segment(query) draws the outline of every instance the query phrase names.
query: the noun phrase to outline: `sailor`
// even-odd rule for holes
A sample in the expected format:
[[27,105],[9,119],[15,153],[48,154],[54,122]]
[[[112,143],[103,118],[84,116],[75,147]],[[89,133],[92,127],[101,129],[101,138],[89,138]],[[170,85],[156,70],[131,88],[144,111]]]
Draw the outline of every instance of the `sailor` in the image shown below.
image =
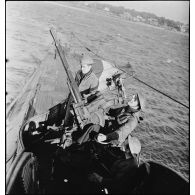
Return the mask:
[[109,126],[105,126],[104,128],[105,130],[109,128],[115,130],[111,132],[105,135],[106,134],[99,133],[97,137],[97,141],[101,143],[102,142],[110,142],[115,144],[116,145],[121,146],[136,127],[140,121],[140,120],[144,120],[143,119],[141,115],[142,114],[141,105],[138,95],[139,94],[134,94],[131,99],[125,107],[125,105],[118,108],[110,108],[108,114],[106,114],[110,117],[113,117],[114,120],[109,120],[111,121],[111,125]]
[[[143,101],[140,102],[140,98],[139,98],[138,94],[134,94],[131,99],[127,104],[121,105],[117,105],[117,107],[114,105],[110,107],[108,113],[103,117],[107,118],[106,121],[105,125],[103,127],[97,124],[93,125],[89,128],[88,132],[97,132],[96,136],[94,133],[95,138],[98,142],[102,144],[111,143],[111,145],[120,147],[123,151],[125,150],[127,143],[127,139],[135,129],[142,119],[143,121]],[[85,139],[89,137],[89,135],[84,137],[86,138]]]
[[92,94],[96,94],[95,93],[97,90],[99,85],[99,81],[97,77],[93,71],[92,66],[93,62],[94,63],[93,59],[89,56],[88,55],[84,55],[81,60],[81,70],[78,71],[75,77],[76,83],[78,84],[80,93],[81,93],[82,97],[86,98]]
[[[92,68],[92,64],[94,63],[93,59],[89,56],[87,55],[83,55],[80,62],[81,64],[81,70],[80,70],[76,73],[75,80],[79,88],[79,90],[83,99],[85,100],[85,103],[89,103],[95,99],[98,91],[97,90],[99,85],[99,81]],[[74,114],[70,111],[68,115],[67,114],[66,124],[70,124],[70,127],[73,123],[73,118]],[[96,131],[96,125],[93,126],[92,130]]]

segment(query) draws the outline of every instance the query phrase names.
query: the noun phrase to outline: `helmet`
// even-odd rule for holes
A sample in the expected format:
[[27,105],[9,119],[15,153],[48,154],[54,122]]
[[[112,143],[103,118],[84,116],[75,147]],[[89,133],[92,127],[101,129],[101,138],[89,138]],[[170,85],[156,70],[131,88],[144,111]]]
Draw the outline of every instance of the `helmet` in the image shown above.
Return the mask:
[[141,150],[141,144],[138,138],[136,137],[131,137],[129,134],[128,139],[129,147],[132,154],[139,154]]
[[141,97],[139,93],[139,95],[137,94],[133,94],[132,98],[131,99],[128,103],[129,106],[133,109],[138,111],[138,110],[142,109],[142,112],[145,108],[145,101],[142,96]]
[[145,111],[145,98],[143,97],[144,96],[139,93],[139,96],[137,93],[137,97],[139,101],[140,106],[142,111]]
[[89,56],[88,55],[84,55],[86,56],[83,56],[81,60],[81,64],[88,64],[89,65],[94,63],[93,59]]

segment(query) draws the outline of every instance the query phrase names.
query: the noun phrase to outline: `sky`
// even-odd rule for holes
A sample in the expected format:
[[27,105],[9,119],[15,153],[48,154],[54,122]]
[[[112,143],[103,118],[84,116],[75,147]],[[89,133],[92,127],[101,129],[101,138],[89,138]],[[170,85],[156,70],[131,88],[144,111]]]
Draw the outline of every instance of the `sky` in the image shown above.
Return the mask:
[[152,13],[158,16],[167,18],[168,19],[172,19],[172,20],[181,22],[187,24],[189,23],[189,1],[104,1],[100,2],[99,0],[99,3],[111,4],[115,6],[122,6],[126,8],[133,9],[134,9],[137,11],[142,11]]

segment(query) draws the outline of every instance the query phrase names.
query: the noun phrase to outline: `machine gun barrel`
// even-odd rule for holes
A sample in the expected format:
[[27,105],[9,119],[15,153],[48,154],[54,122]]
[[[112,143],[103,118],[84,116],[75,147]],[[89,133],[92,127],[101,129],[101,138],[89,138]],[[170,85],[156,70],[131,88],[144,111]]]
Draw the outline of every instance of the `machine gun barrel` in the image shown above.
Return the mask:
[[82,98],[80,93],[79,90],[79,89],[73,77],[72,72],[71,72],[67,61],[63,52],[63,50],[59,42],[59,40],[57,40],[57,37],[54,29],[52,28],[51,27],[50,32],[55,44],[55,46],[59,55],[63,66],[66,72],[68,79],[68,86],[70,89],[70,91],[74,99],[74,102],[77,103],[82,102]]
[[[65,57],[65,55],[58,39],[57,38],[55,30],[52,28],[51,27],[50,32],[51,34],[55,44],[56,48],[61,60],[63,66],[67,75],[68,79],[67,78],[68,83],[68,87],[72,96],[74,100],[73,109],[75,114],[80,128],[84,127],[89,121],[90,119],[90,115],[87,109],[83,104],[84,104],[82,100],[81,93],[80,95],[79,89],[74,79],[71,71],[70,70],[69,65]],[[70,96],[69,98],[69,102],[71,100]],[[67,118],[65,115],[65,119]]]

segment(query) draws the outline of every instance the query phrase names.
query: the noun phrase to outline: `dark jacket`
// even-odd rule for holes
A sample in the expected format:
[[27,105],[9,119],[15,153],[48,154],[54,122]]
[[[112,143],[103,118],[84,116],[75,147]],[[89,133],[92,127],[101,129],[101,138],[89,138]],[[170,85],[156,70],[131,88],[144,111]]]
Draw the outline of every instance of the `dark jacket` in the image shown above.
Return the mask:
[[97,91],[99,85],[99,81],[97,77],[92,71],[92,68],[87,74],[83,74],[81,70],[78,71],[75,77],[75,80],[78,86],[79,86],[79,90],[82,96],[85,94],[90,94]]

